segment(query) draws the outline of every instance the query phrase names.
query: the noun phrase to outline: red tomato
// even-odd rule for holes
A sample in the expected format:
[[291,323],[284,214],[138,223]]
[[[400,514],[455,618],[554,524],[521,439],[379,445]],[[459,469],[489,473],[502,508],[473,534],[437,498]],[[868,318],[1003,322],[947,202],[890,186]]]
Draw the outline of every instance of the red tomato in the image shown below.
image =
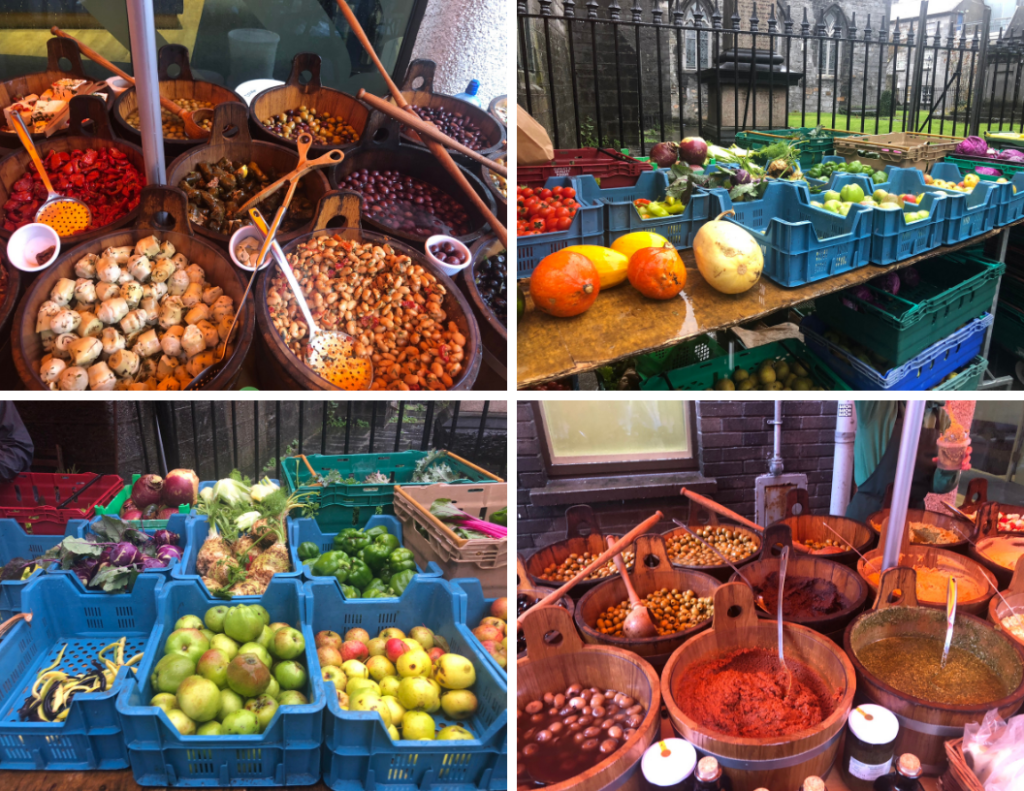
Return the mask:
[[572,224],[573,219],[569,217],[561,217],[555,220],[558,231],[564,231],[569,230]]
[[572,188],[565,188],[562,192],[562,198],[574,198],[577,192]]
[[545,188],[540,190],[538,194],[542,200],[547,200],[552,197],[553,192],[549,189]]

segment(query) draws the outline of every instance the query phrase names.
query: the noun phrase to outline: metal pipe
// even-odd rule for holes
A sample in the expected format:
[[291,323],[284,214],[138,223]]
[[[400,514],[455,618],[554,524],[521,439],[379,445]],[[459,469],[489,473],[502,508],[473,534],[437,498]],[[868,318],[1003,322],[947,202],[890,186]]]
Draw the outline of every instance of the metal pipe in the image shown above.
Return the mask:
[[127,0],[127,6],[133,76],[136,83],[136,92],[140,124],[140,133],[148,184],[166,185],[166,168],[163,149],[162,120],[159,99],[159,88],[155,16],[151,0]]
[[925,406],[925,400],[913,400],[906,402],[906,406],[892,499],[886,533],[883,556],[883,570],[897,566],[905,527],[913,474],[917,453]]
[[842,515],[846,512],[850,500],[853,476],[854,446],[857,425],[855,401],[839,401],[837,407],[837,415],[831,497],[829,514]]
[[775,476],[781,475],[784,471],[784,466],[780,451],[781,447],[782,401],[776,400],[774,403],[774,419],[767,422],[774,427],[774,435],[773,454],[769,462],[768,470],[770,475]]

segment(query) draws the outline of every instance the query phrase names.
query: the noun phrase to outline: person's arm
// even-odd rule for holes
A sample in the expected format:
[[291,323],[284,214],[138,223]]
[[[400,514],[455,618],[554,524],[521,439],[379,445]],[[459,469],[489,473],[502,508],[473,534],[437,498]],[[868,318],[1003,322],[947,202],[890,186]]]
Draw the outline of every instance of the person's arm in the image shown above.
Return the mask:
[[10,482],[20,473],[30,469],[34,454],[34,444],[12,401],[0,401],[0,482]]

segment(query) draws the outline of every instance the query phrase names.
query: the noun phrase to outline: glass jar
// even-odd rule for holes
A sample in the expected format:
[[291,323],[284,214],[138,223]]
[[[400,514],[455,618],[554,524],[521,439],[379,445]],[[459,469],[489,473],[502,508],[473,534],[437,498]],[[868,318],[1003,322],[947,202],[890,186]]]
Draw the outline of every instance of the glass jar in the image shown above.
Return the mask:
[[697,761],[696,749],[687,740],[676,738],[659,740],[646,750],[641,760],[641,767],[646,787],[652,791],[661,791],[666,788],[676,791],[693,791],[694,781],[693,774]]
[[852,791],[871,791],[875,780],[889,773],[892,763],[895,742],[899,729],[899,724],[894,714],[882,706],[868,704],[854,708],[848,718],[848,729],[840,771],[843,780]]

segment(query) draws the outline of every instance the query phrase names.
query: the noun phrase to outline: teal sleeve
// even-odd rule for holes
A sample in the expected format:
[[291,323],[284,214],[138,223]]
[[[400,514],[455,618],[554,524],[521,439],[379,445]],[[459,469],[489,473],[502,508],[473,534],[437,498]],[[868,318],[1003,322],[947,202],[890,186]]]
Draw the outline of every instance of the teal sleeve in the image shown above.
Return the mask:
[[958,487],[961,472],[944,470],[937,467],[933,476],[932,491],[937,494],[944,494],[954,490]]
[[887,449],[898,414],[899,402],[893,401],[856,401],[857,427],[854,445],[854,465],[855,481],[858,487],[863,485],[866,480],[874,473]]

